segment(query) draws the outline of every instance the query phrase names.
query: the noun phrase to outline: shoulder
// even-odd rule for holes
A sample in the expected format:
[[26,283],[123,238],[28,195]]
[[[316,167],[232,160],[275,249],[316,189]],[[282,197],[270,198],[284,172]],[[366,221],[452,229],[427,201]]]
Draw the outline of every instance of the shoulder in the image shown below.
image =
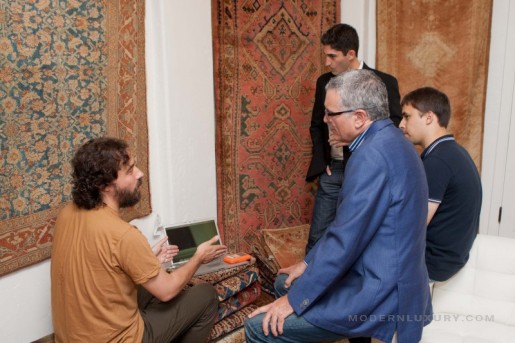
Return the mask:
[[[371,163],[376,160],[378,164],[380,160],[384,161],[383,163],[389,167],[387,169],[394,170],[397,175],[401,170],[406,169],[414,171],[423,171],[423,167],[422,162],[413,144],[406,139],[398,128],[391,124],[383,127],[363,143],[364,147],[367,147],[366,154],[371,154],[371,150],[375,151],[376,156],[374,156]],[[392,122],[390,119],[384,121]],[[381,158],[378,157],[379,154]]]
[[431,164],[432,165],[436,165],[445,166],[450,169],[471,168],[476,168],[474,162],[472,158],[466,149],[455,141],[452,140],[443,142],[437,145],[432,152],[427,155],[423,160],[425,165]]
[[373,71],[382,79],[385,84],[396,84],[398,83],[397,79],[393,76],[389,74],[376,70]]
[[331,72],[327,72],[327,73],[320,75],[317,80],[317,85],[321,85],[325,86],[334,75]]
[[136,245],[133,246],[142,245],[145,249],[150,247],[147,239],[141,231],[136,227],[132,225],[127,223],[127,224],[128,225],[123,227],[123,231],[120,232],[120,241],[123,242],[131,242]]
[[459,145],[452,141],[447,141],[439,144],[428,154],[422,158],[425,169],[427,175],[433,177],[437,177],[441,178],[445,175],[449,178],[456,166],[462,164],[462,154]]
[[384,72],[369,67],[365,63],[363,69],[367,69],[372,71],[383,80],[386,84],[395,83],[397,84],[397,80],[394,76]]
[[78,210],[80,211],[84,211],[83,218],[89,225],[87,226],[102,236],[109,236],[116,240],[118,240],[128,232],[139,231],[138,229],[134,230],[134,226],[123,219],[114,211],[106,206],[90,210]]
[[[365,154],[369,155],[374,154],[381,155],[383,160],[388,164],[392,161],[400,162],[408,155],[415,155],[416,158],[419,159],[412,144],[407,141],[398,128],[393,125],[390,119],[384,119],[374,123],[377,127],[377,131],[368,136],[356,151],[362,150],[361,154]],[[372,159],[372,161],[379,158],[375,155]]]
[[470,159],[470,156],[466,150],[454,140],[446,140],[448,141],[443,141],[434,147],[433,151],[432,151],[423,159],[432,160],[437,160],[444,161],[448,163],[458,162],[465,158]]
[[66,204],[60,211],[57,218],[68,217],[72,215],[74,211],[79,211],[79,210],[73,202],[69,202],[71,203]]

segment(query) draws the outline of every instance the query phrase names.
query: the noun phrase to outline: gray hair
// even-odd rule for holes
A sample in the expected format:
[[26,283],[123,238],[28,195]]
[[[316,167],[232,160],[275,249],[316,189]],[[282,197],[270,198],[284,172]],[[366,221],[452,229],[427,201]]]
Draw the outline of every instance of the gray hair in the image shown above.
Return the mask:
[[390,117],[389,116],[388,101],[386,87],[382,80],[373,72],[369,70],[358,69],[345,72],[332,78],[326,86],[326,90],[334,89],[337,93],[340,99],[342,110],[347,109],[365,109],[370,120],[374,121]]

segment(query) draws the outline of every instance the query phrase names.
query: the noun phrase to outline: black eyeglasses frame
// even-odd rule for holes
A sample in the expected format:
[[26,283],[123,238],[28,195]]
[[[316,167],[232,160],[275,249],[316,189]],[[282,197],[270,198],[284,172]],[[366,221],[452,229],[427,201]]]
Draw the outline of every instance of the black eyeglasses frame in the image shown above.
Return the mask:
[[364,110],[368,110],[374,107],[369,107],[371,108],[359,108],[347,110],[335,112],[328,112],[326,108],[325,111],[325,115],[330,116],[328,117],[334,116],[341,115],[341,114],[354,112],[360,109]]

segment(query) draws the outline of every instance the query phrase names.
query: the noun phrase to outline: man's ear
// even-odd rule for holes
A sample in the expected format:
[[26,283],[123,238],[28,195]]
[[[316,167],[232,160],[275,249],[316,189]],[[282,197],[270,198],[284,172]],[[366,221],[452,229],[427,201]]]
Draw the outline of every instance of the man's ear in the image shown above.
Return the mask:
[[109,194],[113,192],[114,190],[114,186],[115,185],[111,184],[106,186],[102,189],[101,188],[101,193],[105,194]]
[[352,49],[350,50],[344,55],[350,60],[356,59],[357,58],[356,53],[356,51]]
[[363,110],[357,110],[354,114],[354,121],[355,127],[356,129],[360,129],[366,122],[368,118],[368,114]]
[[434,121],[434,123],[438,124],[438,118],[434,112],[430,111],[429,110],[426,114],[426,125],[431,125]]

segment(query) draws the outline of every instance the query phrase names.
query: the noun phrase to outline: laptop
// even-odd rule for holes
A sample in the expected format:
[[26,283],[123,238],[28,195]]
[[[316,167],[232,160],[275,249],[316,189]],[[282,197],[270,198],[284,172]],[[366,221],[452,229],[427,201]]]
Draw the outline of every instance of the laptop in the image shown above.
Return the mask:
[[179,253],[173,259],[173,264],[178,266],[187,262],[195,253],[198,246],[204,242],[219,234],[217,226],[214,220],[205,220],[207,221],[194,222],[170,226],[165,226],[165,231],[168,238],[168,243],[179,247]]
[[[179,251],[178,255],[174,256],[171,266],[171,270],[179,268],[191,259],[195,253],[198,246],[204,242],[209,240],[216,235],[220,236],[215,220],[211,219],[202,221],[180,224],[178,225],[164,226],[165,231],[168,238],[168,243],[179,246]],[[195,275],[201,275],[212,272],[233,267],[245,263],[233,264],[228,264],[223,261],[223,255],[208,263],[200,266]],[[222,244],[220,238],[216,244]]]

